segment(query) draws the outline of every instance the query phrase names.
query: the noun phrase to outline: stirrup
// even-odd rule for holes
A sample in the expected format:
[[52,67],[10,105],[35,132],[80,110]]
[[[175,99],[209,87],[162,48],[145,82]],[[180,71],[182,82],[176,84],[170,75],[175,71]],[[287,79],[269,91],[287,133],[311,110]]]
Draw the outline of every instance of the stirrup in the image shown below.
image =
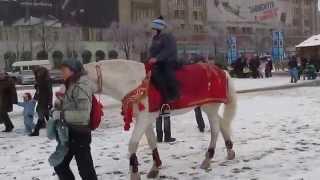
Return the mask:
[[159,116],[162,118],[170,117],[171,112],[171,108],[169,104],[163,104],[161,107]]

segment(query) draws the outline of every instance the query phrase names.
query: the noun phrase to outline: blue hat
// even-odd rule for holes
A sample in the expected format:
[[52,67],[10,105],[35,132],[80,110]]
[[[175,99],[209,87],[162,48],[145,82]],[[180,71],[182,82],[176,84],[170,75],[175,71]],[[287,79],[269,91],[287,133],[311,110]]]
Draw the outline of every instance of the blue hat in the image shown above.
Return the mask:
[[64,66],[70,68],[70,70],[76,73],[78,73],[84,71],[84,69],[83,64],[79,61],[75,59],[66,59],[68,60],[64,60],[61,65],[62,67]]
[[155,20],[153,20],[151,25],[152,27],[152,29],[161,30],[165,29],[167,26],[166,22],[164,21],[162,17],[160,18],[159,18]]

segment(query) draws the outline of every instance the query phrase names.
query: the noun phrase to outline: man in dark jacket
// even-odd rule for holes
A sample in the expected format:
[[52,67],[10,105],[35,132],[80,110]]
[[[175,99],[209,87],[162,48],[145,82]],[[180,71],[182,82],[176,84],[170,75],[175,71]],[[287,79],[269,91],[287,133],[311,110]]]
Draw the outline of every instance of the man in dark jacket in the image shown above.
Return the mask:
[[251,60],[249,66],[250,69],[252,73],[252,77],[256,79],[257,78],[259,78],[259,73],[258,69],[260,65],[260,61],[258,56],[256,56],[252,59]]
[[165,104],[178,99],[179,98],[178,83],[175,77],[174,71],[177,66],[178,57],[177,56],[177,46],[175,38],[172,34],[163,32],[166,28],[166,24],[162,17],[160,17],[152,22],[152,27],[155,33],[150,50],[150,63],[154,63],[152,71],[152,78],[151,76],[152,81],[156,87],[161,93],[164,99],[164,104]]
[[39,136],[39,131],[41,128],[45,128],[46,124],[46,122],[49,118],[49,112],[52,107],[52,99],[53,95],[52,90],[52,85],[48,70],[47,69],[43,67],[39,67],[34,71],[36,80],[36,84],[35,86],[36,92],[34,98],[36,101],[37,99],[37,104],[36,111],[38,115],[38,121],[33,132],[29,135],[31,136]]
[[12,112],[13,108],[13,104],[17,104],[17,94],[14,82],[7,74],[0,72],[0,123],[4,123],[5,127],[5,130],[2,132],[12,132],[12,131],[14,127],[12,123],[8,114],[10,112]]
[[[160,92],[163,98],[163,104],[166,104],[178,99],[180,98],[178,87],[178,83],[175,77],[175,73],[174,72],[177,67],[178,63],[177,48],[176,41],[172,34],[164,32],[167,26],[162,16],[157,19],[152,22],[152,28],[155,33],[150,50],[150,57],[149,63],[153,64],[151,79],[152,82],[155,86]],[[160,116],[157,120],[156,126],[158,142],[163,142],[163,132],[164,132],[164,142],[172,142],[177,139],[171,137],[171,130],[170,115],[167,116]],[[164,131],[162,127],[162,123],[164,123]],[[161,114],[165,114],[162,111]]]
[[290,82],[293,83],[297,83],[298,79],[298,63],[296,59],[296,57],[291,57],[288,64],[289,71],[290,77],[291,75],[291,79]]

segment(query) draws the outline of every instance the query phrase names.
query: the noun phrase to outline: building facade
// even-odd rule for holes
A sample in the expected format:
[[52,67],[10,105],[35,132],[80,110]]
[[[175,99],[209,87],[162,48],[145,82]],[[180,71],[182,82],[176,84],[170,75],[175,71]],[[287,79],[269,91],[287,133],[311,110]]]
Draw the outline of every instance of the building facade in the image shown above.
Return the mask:
[[[241,52],[270,53],[272,46],[272,31],[280,31],[284,32],[285,38],[285,46],[288,52],[289,51],[294,49],[295,45],[311,35],[319,33],[319,23],[318,0],[208,0],[208,23],[211,30],[224,32],[225,39],[231,36],[236,36],[238,41],[238,48]],[[226,50],[226,45],[220,48]]]

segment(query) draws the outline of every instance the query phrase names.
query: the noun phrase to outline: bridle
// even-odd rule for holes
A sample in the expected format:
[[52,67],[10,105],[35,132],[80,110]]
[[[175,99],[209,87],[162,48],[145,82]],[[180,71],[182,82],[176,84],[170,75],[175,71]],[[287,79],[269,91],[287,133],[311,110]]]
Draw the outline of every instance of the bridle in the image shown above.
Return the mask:
[[102,81],[103,83],[102,74],[101,67],[100,65],[96,65],[97,80],[97,92],[100,93],[103,91],[103,87],[101,86],[103,86],[102,83],[103,85]]

